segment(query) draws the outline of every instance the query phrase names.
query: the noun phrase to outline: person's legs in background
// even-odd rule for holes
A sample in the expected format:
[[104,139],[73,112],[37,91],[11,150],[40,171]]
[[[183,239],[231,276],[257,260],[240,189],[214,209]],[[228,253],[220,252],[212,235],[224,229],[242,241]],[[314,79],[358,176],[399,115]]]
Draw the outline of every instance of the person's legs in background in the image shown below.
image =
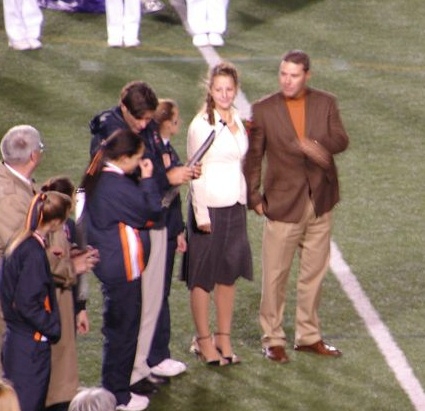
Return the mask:
[[108,46],[113,47],[122,47],[123,43],[124,17],[124,4],[123,0],[105,0],[106,19],[107,29],[107,38]]
[[124,47],[136,47],[141,44],[139,40],[139,35],[141,16],[141,4],[140,0],[125,0],[124,5],[123,25],[124,29],[123,36]]
[[3,7],[5,27],[10,47],[16,50],[28,50],[41,48],[42,45],[40,41],[42,23],[43,21],[43,14],[38,4],[37,0],[29,0],[17,2],[16,0],[3,0]]
[[208,34],[209,44],[213,46],[223,46],[224,44],[223,35],[227,28],[227,9],[229,0],[207,0],[207,18]]
[[207,16],[207,0],[186,0],[187,10],[187,19],[189,27],[192,33],[193,39],[193,44],[198,47],[206,46],[209,45],[208,33]]

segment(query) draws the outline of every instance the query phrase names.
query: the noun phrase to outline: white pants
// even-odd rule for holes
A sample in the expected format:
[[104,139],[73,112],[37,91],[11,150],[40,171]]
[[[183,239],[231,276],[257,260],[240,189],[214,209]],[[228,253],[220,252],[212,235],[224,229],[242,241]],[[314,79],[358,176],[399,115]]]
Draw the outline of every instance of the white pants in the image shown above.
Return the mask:
[[133,384],[149,375],[150,371],[147,361],[158,318],[162,305],[164,289],[165,273],[167,242],[167,228],[157,230],[150,230],[151,249],[148,263],[146,268],[142,275],[142,309],[141,322],[139,331],[137,348],[130,384]]
[[186,0],[187,8],[187,18],[190,29],[194,35],[212,33],[222,34],[226,31],[227,25],[227,8],[229,0]]
[[141,4],[140,0],[105,0],[107,28],[108,42],[116,44],[125,43],[133,43],[138,41],[141,16]]
[[10,41],[22,41],[28,39],[39,39],[41,34],[41,30],[43,19],[43,15],[38,4],[37,0],[3,0],[3,6],[5,29],[8,37]]

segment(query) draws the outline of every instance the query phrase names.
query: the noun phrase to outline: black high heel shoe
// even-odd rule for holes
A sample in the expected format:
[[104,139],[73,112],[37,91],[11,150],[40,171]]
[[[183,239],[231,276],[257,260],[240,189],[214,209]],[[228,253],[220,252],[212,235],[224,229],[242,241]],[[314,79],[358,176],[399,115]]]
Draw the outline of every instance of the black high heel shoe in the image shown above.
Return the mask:
[[[214,340],[214,344],[217,350],[222,357],[226,360],[227,360],[229,365],[233,365],[240,364],[241,362],[241,360],[239,356],[234,353],[231,354],[231,356],[224,356],[221,348],[217,346],[215,339]],[[222,335],[223,336],[228,336],[230,339],[230,333],[225,333],[218,332],[214,333],[214,336],[218,336]]]
[[198,337],[193,337],[191,345],[189,351],[194,354],[195,354],[197,358],[206,363],[206,365],[213,366],[224,366],[228,364],[228,360],[224,359],[220,354],[220,358],[216,360],[208,360],[202,352],[199,346],[199,341],[211,338],[211,334],[206,336]]

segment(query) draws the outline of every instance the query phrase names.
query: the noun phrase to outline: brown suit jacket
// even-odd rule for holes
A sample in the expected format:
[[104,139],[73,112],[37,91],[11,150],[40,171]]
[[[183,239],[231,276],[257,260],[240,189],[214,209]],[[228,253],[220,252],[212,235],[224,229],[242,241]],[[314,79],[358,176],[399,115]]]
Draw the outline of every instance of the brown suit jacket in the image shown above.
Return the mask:
[[253,104],[253,123],[249,138],[249,149],[245,160],[244,171],[248,188],[248,205],[251,209],[262,202],[265,215],[272,220],[295,223],[300,221],[308,199],[312,200],[317,216],[330,211],[339,200],[339,192],[337,172],[332,156],[347,149],[349,139],[342,124],[335,97],[328,93],[307,87],[306,98],[305,137],[315,141],[330,154],[330,164],[324,169],[311,157],[307,157],[301,149],[299,141],[281,92],[267,96]]

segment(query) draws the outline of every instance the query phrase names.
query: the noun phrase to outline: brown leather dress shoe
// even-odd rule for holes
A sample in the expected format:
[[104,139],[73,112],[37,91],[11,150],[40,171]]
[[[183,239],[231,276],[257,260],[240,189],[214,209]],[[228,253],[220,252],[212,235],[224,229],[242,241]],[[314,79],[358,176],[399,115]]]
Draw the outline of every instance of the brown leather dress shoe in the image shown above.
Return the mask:
[[262,350],[265,357],[273,361],[281,363],[285,363],[289,362],[289,359],[287,355],[283,346],[272,346],[270,347],[264,347]]
[[313,344],[309,345],[295,345],[294,348],[296,351],[309,352],[315,353],[320,355],[336,357],[340,357],[343,353],[335,347],[325,343],[323,340],[319,340],[319,341]]

